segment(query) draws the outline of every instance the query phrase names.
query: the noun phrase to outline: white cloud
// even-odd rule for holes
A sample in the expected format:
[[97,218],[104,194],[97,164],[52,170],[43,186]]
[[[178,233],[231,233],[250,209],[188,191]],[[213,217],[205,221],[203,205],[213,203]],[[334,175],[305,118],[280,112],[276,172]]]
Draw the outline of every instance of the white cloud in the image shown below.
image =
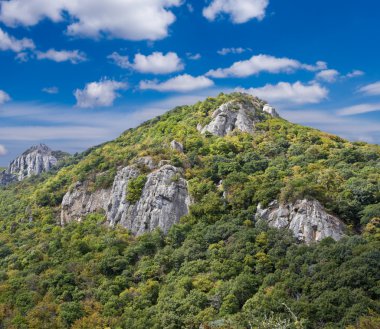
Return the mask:
[[217,51],[218,54],[223,56],[229,54],[240,54],[246,51],[247,51],[247,49],[239,47],[237,48],[223,48]]
[[115,52],[114,52],[108,56],[107,57],[107,58],[112,60],[115,64],[122,68],[131,68],[132,66],[132,65],[129,60],[129,57],[127,56],[120,55],[119,53]]
[[360,104],[343,108],[337,110],[336,112],[338,115],[345,116],[362,114],[371,112],[380,111],[380,103],[374,104]]
[[23,51],[24,50],[29,49],[33,49],[36,47],[31,39],[24,38],[22,39],[17,39],[12,36],[11,36],[0,28],[0,50],[7,51],[5,50],[10,50],[18,53]]
[[339,76],[340,75],[338,71],[334,69],[327,69],[321,71],[316,74],[316,79],[318,80],[325,81],[331,83],[335,82]]
[[3,156],[7,154],[8,152],[8,151],[5,146],[0,144],[0,156]]
[[201,57],[201,54],[197,53],[196,54],[190,53],[186,53],[186,56],[191,60],[197,60],[201,59],[202,55]]
[[47,87],[42,89],[43,92],[50,94],[58,94],[59,92],[59,88],[54,86],[52,87]]
[[303,64],[297,60],[286,58],[279,58],[268,55],[261,54],[250,57],[250,59],[236,62],[228,68],[223,69],[221,68],[214,70],[210,70],[206,75],[216,78],[237,77],[246,77],[264,72],[275,73],[289,73],[299,69],[304,69],[310,71],[316,71],[322,69],[327,65],[323,62],[318,62],[314,65]]
[[37,51],[36,53],[37,59],[42,60],[42,59],[46,59],[51,60],[57,62],[64,62],[68,61],[72,63],[72,64],[76,64],[87,60],[86,55],[78,50],[68,51],[70,50],[64,50],[58,51],[54,49],[49,49],[48,51],[44,52]]
[[208,20],[213,21],[222,14],[226,14],[230,16],[232,22],[237,24],[244,23],[252,19],[256,19],[261,20],[265,17],[265,12],[267,7],[269,3],[269,0],[213,0],[211,4],[203,10],[203,14]]
[[380,95],[380,81],[370,84],[367,85],[360,88],[359,91],[367,95],[373,96],[378,95]]
[[131,40],[155,40],[165,38],[168,34],[168,27],[175,21],[176,17],[169,9],[178,6],[182,4],[181,0],[139,0],[138,2],[133,0],[54,0],[11,0],[9,1],[1,1],[0,6],[0,21],[9,26],[33,26],[45,19],[49,19],[54,22],[69,22],[67,29],[67,33],[71,35],[95,38],[106,35],[106,36]]
[[144,90],[148,89],[160,91],[172,91],[185,92],[200,89],[207,88],[214,85],[213,81],[204,76],[193,77],[192,75],[185,74],[172,78],[164,82],[150,81],[140,81],[140,89]]
[[325,88],[316,83],[314,83],[307,85],[301,83],[298,81],[292,84],[285,82],[281,82],[275,85],[269,84],[259,88],[252,88],[246,89],[238,88],[237,91],[245,92],[266,100],[270,102],[278,102],[300,104],[314,103],[318,103],[327,98],[329,90]]
[[16,60],[21,63],[26,62],[28,61],[30,57],[30,53],[28,52],[26,52],[22,51],[24,52],[19,52],[15,57]]
[[323,61],[317,61],[315,65],[303,64],[301,64],[300,68],[309,71],[314,72],[324,70],[328,69],[327,68],[327,63]]
[[363,71],[359,70],[353,70],[353,71],[347,74],[346,77],[348,78],[352,78],[362,76],[365,74]]
[[4,91],[2,90],[0,90],[0,105],[1,105],[11,100],[10,96]]
[[184,65],[181,60],[176,53],[172,52],[168,52],[166,55],[161,52],[154,52],[150,55],[145,56],[141,54],[135,54],[133,63],[129,62],[128,56],[123,56],[115,52],[107,57],[111,59],[118,65],[123,68],[131,68],[141,73],[166,74],[176,72],[184,69]]
[[127,84],[123,82],[119,82],[112,80],[103,80],[101,81],[88,83],[83,90],[78,89],[74,92],[77,102],[76,106],[81,108],[104,107],[113,105],[114,100],[119,96],[117,92],[118,90],[122,90],[127,88]]

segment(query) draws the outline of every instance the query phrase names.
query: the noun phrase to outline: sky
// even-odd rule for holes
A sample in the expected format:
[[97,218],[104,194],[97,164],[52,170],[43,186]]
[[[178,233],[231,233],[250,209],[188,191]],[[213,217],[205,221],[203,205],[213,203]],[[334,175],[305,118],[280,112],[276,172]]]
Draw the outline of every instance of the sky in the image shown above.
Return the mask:
[[276,108],[282,117],[291,121],[320,129],[353,140],[380,144],[380,2],[372,0],[353,1],[309,0],[42,0],[0,0],[0,166],[5,166],[14,158],[32,145],[45,143],[54,149],[74,153],[115,138],[125,130],[180,105],[190,104],[222,92],[242,91],[260,97]]

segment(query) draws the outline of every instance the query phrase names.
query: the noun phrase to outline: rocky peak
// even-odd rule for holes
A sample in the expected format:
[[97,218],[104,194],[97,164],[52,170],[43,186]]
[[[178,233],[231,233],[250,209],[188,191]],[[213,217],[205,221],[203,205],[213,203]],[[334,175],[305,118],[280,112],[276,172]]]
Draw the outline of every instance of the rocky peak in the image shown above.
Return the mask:
[[282,229],[290,229],[298,239],[308,244],[319,241],[325,238],[330,237],[336,240],[340,240],[344,234],[345,226],[341,220],[334,216],[327,213],[323,206],[316,200],[298,200],[293,203],[281,204],[276,201],[271,202],[268,207],[264,208],[259,204],[256,215],[257,220],[266,220],[270,226]]
[[7,169],[2,173],[0,175],[0,185],[7,185],[15,181],[21,181],[26,178],[34,175],[38,175],[44,172],[50,171],[52,168],[58,161],[54,151],[44,144],[40,144],[31,147],[11,162]]
[[264,120],[268,114],[273,117],[279,117],[279,116],[275,109],[259,99],[245,95],[241,95],[242,99],[237,100],[233,100],[221,105],[220,107],[213,112],[211,122],[203,128],[199,126],[196,128],[204,134],[207,132],[221,137],[226,135],[235,130],[239,130],[243,132],[253,133],[254,131],[255,124]]
[[32,153],[45,154],[50,154],[53,152],[46,144],[40,143],[40,144],[32,146],[23,153],[22,155],[27,155]]

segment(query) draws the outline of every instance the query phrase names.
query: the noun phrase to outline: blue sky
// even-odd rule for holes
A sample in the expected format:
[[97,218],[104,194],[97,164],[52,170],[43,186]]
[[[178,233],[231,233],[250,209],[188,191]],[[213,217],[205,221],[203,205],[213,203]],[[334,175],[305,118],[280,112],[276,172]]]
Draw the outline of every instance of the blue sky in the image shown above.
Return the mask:
[[0,3],[0,166],[4,166],[18,154],[33,144],[44,142],[56,149],[72,152],[82,151],[90,146],[115,138],[123,131],[178,105],[189,104],[218,93],[239,90],[257,95],[276,107],[281,116],[291,121],[315,127],[354,140],[380,143],[380,2],[372,0],[353,1],[255,0],[55,0],[9,0]]

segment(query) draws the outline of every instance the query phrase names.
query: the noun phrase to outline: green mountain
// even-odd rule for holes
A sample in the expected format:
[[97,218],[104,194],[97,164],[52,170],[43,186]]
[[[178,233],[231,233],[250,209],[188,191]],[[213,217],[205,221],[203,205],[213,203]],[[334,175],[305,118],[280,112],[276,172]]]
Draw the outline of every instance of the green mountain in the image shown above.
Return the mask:
[[234,93],[207,99],[192,106],[181,106],[122,134],[119,138],[70,157],[64,157],[49,171],[0,188],[0,328],[142,328],[204,328],[380,328],[380,146],[350,141],[336,136],[291,123],[279,117],[275,110],[259,99],[243,94]]

